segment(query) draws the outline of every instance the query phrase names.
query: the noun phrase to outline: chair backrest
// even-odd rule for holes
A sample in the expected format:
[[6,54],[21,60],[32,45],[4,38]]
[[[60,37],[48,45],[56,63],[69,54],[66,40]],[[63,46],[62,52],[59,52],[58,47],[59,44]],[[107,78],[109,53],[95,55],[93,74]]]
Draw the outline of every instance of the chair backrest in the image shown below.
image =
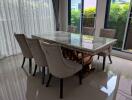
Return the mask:
[[47,65],[47,63],[45,55],[40,45],[40,43],[38,39],[32,39],[26,38],[28,44],[34,59],[36,64],[40,67],[46,67]]
[[76,31],[76,26],[73,26],[69,25],[67,31],[68,32],[75,33]]
[[101,29],[100,32],[100,36],[102,37],[111,38],[115,38],[116,30],[114,29]]
[[64,61],[61,50],[62,49],[58,46],[53,44],[47,44],[42,42],[41,45],[44,52],[45,53],[48,65],[49,71],[51,74],[59,78],[64,77],[64,76],[67,72],[68,69],[67,69],[65,64]]
[[89,35],[94,35],[95,29],[94,27],[83,27],[82,32],[82,34]]
[[24,57],[28,58],[32,58],[32,54],[30,50],[26,40],[26,36],[23,34],[14,34],[15,37],[18,42],[19,45],[22,51]]
[[[115,38],[116,30],[114,29],[101,29],[100,32],[100,36],[102,37],[111,38]],[[112,45],[111,45],[108,51],[110,53],[112,50]]]

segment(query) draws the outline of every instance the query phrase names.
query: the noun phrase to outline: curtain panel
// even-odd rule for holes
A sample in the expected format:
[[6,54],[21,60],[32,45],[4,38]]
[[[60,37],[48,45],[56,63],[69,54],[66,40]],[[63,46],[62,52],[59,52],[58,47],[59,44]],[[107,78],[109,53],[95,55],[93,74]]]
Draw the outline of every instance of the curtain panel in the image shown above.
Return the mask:
[[53,4],[54,11],[56,24],[56,30],[58,31],[60,26],[59,23],[59,0],[52,0]]
[[0,58],[12,55],[14,55],[21,52],[17,42],[14,37],[14,33],[18,33],[16,34],[22,33],[27,34],[25,35],[30,36],[34,34],[43,34],[46,32],[54,31],[56,26],[55,23],[54,18],[54,14],[52,0],[0,0]]

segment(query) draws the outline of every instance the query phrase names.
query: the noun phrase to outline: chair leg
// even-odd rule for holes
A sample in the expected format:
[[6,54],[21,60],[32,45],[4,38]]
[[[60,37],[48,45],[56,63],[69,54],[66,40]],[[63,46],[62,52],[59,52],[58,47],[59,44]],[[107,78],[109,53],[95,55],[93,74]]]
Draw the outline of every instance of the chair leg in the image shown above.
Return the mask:
[[60,97],[62,100],[63,96],[63,79],[60,79]]
[[29,72],[31,75],[32,71],[32,59],[29,59]]
[[79,83],[81,86],[82,82],[82,69],[79,73]]
[[112,60],[110,55],[108,56],[109,58],[110,64],[112,64]]
[[98,54],[98,61],[100,57]]
[[49,78],[47,82],[46,87],[48,87],[50,83],[50,81],[52,77],[51,73],[50,75],[49,73]]
[[42,67],[42,84],[44,84],[45,78],[45,67]]
[[23,68],[25,61],[25,59],[27,58],[23,57],[23,60],[21,68]]
[[106,56],[103,56],[103,69],[104,71],[105,67]]
[[35,66],[35,67],[33,75],[34,77],[36,75],[37,65],[36,63]]

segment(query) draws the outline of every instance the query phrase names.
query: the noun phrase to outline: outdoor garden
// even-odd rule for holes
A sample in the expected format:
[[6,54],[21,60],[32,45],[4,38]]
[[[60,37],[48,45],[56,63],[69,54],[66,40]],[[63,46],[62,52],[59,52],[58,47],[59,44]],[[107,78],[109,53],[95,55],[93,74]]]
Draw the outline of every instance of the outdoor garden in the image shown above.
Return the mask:
[[[117,44],[116,45],[115,44],[116,48],[121,48],[122,46],[123,39],[126,25],[127,18],[129,9],[129,3],[111,3],[110,11],[109,16],[109,18],[107,24],[107,28],[111,28],[116,29],[116,37],[118,40]],[[85,8],[84,10],[83,25],[83,26],[87,26],[92,27],[94,26],[94,22],[96,15],[96,8],[92,7],[90,8]],[[75,26],[77,26],[80,22],[79,23],[80,19],[80,10],[71,10],[71,24]]]

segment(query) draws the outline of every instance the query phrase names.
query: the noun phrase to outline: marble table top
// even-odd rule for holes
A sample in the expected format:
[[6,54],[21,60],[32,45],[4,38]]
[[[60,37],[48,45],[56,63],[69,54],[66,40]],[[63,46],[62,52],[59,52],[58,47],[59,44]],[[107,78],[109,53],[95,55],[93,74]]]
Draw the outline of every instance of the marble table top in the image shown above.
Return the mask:
[[84,35],[73,33],[66,32],[60,31],[56,31],[54,32],[48,32],[43,34],[39,34],[33,35],[33,38],[37,38],[45,41],[56,43],[62,45],[60,46],[65,46],[76,49],[81,50],[88,52],[90,52],[94,53],[100,50],[113,44],[116,42],[116,39],[107,38],[103,37],[97,37],[88,35]]

